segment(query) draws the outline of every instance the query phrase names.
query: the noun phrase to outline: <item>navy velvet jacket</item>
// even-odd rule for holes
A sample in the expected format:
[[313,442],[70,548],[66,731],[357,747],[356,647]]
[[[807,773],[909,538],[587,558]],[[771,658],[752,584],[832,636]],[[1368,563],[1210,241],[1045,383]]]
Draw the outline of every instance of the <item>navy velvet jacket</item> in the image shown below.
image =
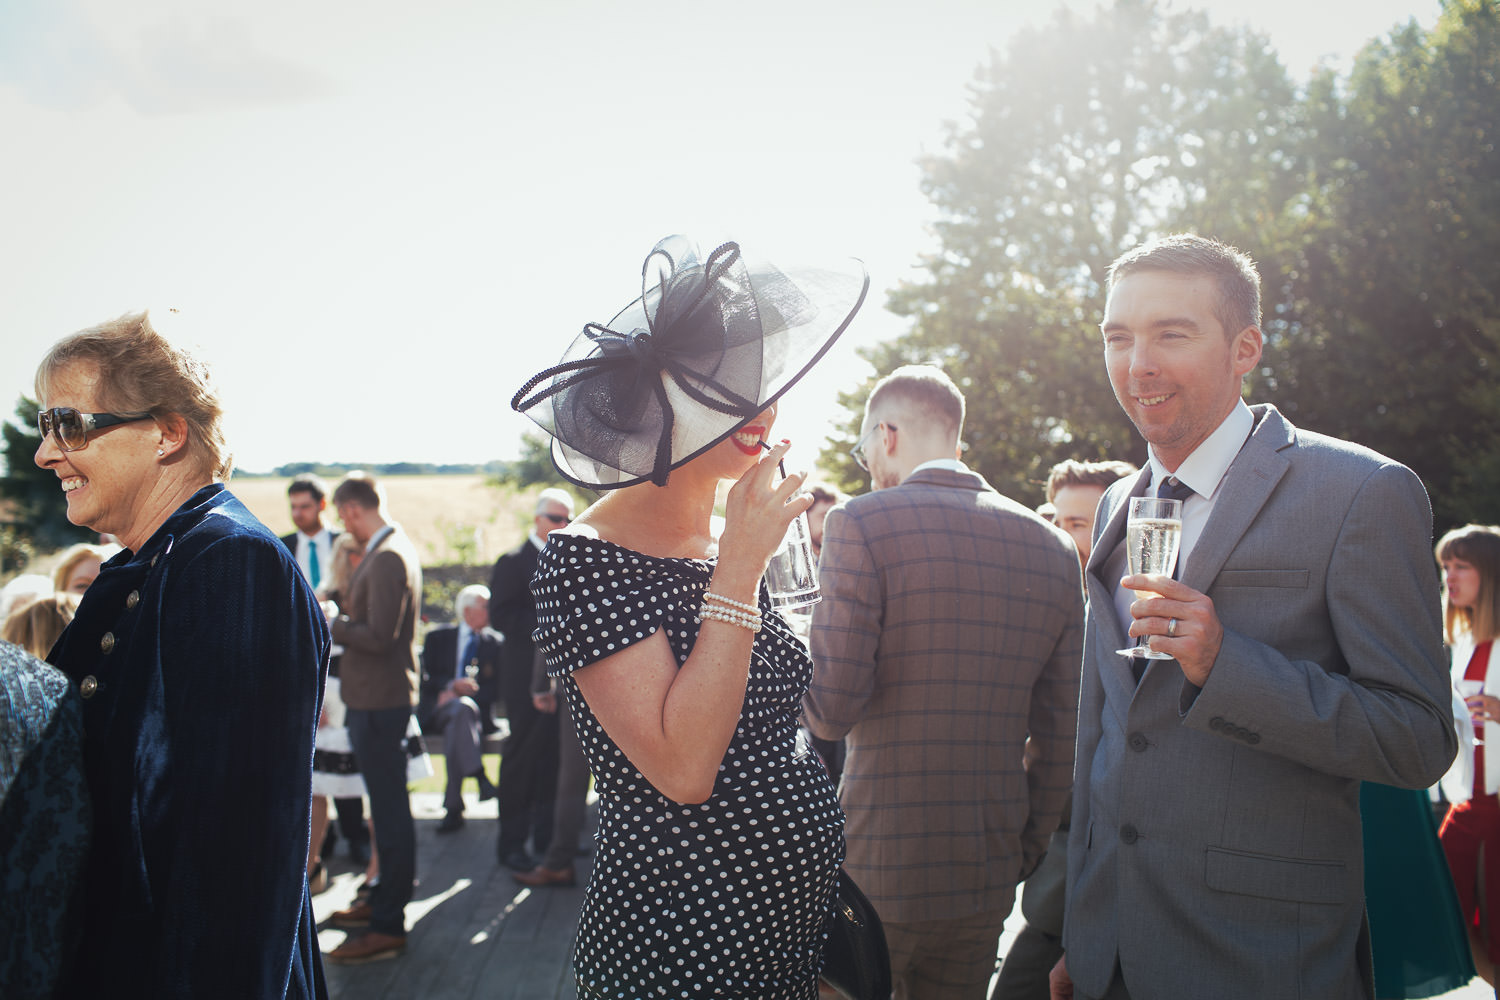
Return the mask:
[[95,823],[85,879],[80,950],[65,977],[65,997],[326,997],[305,872],[308,851],[311,761],[331,638],[320,608],[286,547],[219,483],[198,491],[136,552],[125,551],[106,562],[48,659],[78,684],[83,700],[84,760]]

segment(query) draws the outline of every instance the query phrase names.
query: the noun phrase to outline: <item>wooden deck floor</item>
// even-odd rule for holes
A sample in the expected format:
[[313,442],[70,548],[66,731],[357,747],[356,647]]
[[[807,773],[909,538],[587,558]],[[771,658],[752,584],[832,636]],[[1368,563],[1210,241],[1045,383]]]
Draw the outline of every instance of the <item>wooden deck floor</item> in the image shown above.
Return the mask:
[[[467,797],[467,824],[455,834],[439,835],[435,830],[442,816],[440,795],[412,794],[413,813],[416,820],[419,885],[407,910],[408,948],[400,958],[357,966],[323,965],[331,1000],[578,1000],[571,969],[571,950],[591,858],[578,858],[578,887],[529,890],[512,881],[511,872],[495,861],[497,825],[495,802],[480,804],[471,792]],[[331,913],[350,904],[360,877],[341,850],[331,869],[334,878],[328,890],[312,899],[325,954],[344,940],[345,933],[324,924]],[[1434,1000],[1476,1000],[1495,996],[1478,978],[1470,985]],[[1023,922],[1018,907],[1006,924],[999,951],[1003,957]],[[593,807],[584,836],[592,836]]]
[[[357,966],[323,965],[331,998],[353,1000],[483,998],[487,1000],[577,1000],[571,970],[571,951],[590,858],[579,858],[579,887],[530,890],[513,881],[511,871],[496,863],[497,818],[495,802],[480,803],[469,795],[464,829],[442,836],[435,831],[442,814],[440,795],[413,794],[413,812],[416,822],[419,884],[407,909],[408,945],[403,957]],[[334,876],[328,890],[312,899],[324,954],[343,941],[346,933],[325,924],[334,911],[349,905],[362,872],[356,872],[341,850],[330,870]]]

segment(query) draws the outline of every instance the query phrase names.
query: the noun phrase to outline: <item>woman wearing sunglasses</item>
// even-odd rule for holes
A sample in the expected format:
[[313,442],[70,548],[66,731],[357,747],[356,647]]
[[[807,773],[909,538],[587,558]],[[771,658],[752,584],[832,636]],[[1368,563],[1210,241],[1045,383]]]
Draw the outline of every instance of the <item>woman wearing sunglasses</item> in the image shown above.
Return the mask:
[[202,364],[166,341],[141,312],[65,337],[43,358],[36,376],[42,438],[34,461],[56,475],[73,523],[116,535],[125,549],[105,563],[48,659],[72,679],[82,697],[85,768],[94,821],[75,958],[64,974],[63,996],[310,997],[325,994],[305,877],[310,807],[310,762],[330,639],[324,617],[288,551],[223,485],[231,470],[219,401]]
[[[552,531],[532,583],[538,611],[537,641],[567,698],[600,800],[598,845],[573,954],[580,997],[817,997],[825,931],[843,846],[843,817],[824,767],[796,737],[799,708],[813,669],[807,650],[771,606],[761,577],[793,518],[810,506],[799,476],[776,476],[787,442],[762,452],[777,415],[776,400],[827,350],[861,305],[868,280],[857,260],[829,268],[786,270],[744,259],[737,244],[726,243],[706,255],[682,236],[661,241],[646,259],[643,294],[605,326],[589,323],[556,366],[529,381],[512,403],[553,435],[552,459],[565,479],[605,494],[568,527]],[[730,482],[721,534],[714,531],[715,495]]]

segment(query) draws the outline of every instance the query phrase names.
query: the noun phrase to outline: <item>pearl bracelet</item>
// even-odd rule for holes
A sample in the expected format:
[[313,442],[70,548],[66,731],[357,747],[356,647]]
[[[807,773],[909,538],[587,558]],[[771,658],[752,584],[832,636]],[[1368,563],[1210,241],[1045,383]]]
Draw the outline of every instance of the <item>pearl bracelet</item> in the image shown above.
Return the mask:
[[758,616],[761,612],[757,605],[737,601],[707,590],[704,595],[705,601],[715,601],[736,609]]
[[752,616],[736,611],[705,604],[698,610],[697,620],[700,624],[706,619],[713,619],[745,628],[756,634],[761,631],[762,623],[759,615]]

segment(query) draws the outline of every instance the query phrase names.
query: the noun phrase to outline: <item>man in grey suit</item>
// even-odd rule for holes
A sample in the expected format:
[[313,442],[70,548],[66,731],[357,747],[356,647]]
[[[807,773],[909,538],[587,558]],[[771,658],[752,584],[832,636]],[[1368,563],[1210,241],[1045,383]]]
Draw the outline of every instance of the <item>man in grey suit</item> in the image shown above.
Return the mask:
[[819,569],[823,599],[814,609],[810,638],[815,674],[803,710],[813,734],[848,745],[839,797],[847,816],[847,870],[871,898],[888,933],[896,998],[984,999],[1016,884],[1036,867],[1059,820],[1071,778],[1083,612],[1078,560],[1068,536],[994,489],[957,459],[965,403],[959,389],[935,367],[898,368],[872,390],[854,457],[869,470],[875,489],[828,512]]
[[[1123,254],[1111,267],[1103,333],[1106,365],[1117,399],[1150,445],[1150,467],[1108,489],[1101,503],[1085,579],[1089,595],[1062,961],[1053,972],[1053,997],[1346,1000],[1373,997],[1368,935],[1364,919],[1359,784],[1364,779],[1415,789],[1442,776],[1456,751],[1431,554],[1431,512],[1422,484],[1408,469],[1367,449],[1295,428],[1271,406],[1247,407],[1240,397],[1242,377],[1261,362],[1259,277],[1248,256],[1215,241],[1183,234]],[[1186,494],[1177,576],[1129,576],[1122,542],[1130,496]],[[1140,636],[1175,659],[1137,661],[1115,653]],[[1157,595],[1136,599],[1131,587]]]

